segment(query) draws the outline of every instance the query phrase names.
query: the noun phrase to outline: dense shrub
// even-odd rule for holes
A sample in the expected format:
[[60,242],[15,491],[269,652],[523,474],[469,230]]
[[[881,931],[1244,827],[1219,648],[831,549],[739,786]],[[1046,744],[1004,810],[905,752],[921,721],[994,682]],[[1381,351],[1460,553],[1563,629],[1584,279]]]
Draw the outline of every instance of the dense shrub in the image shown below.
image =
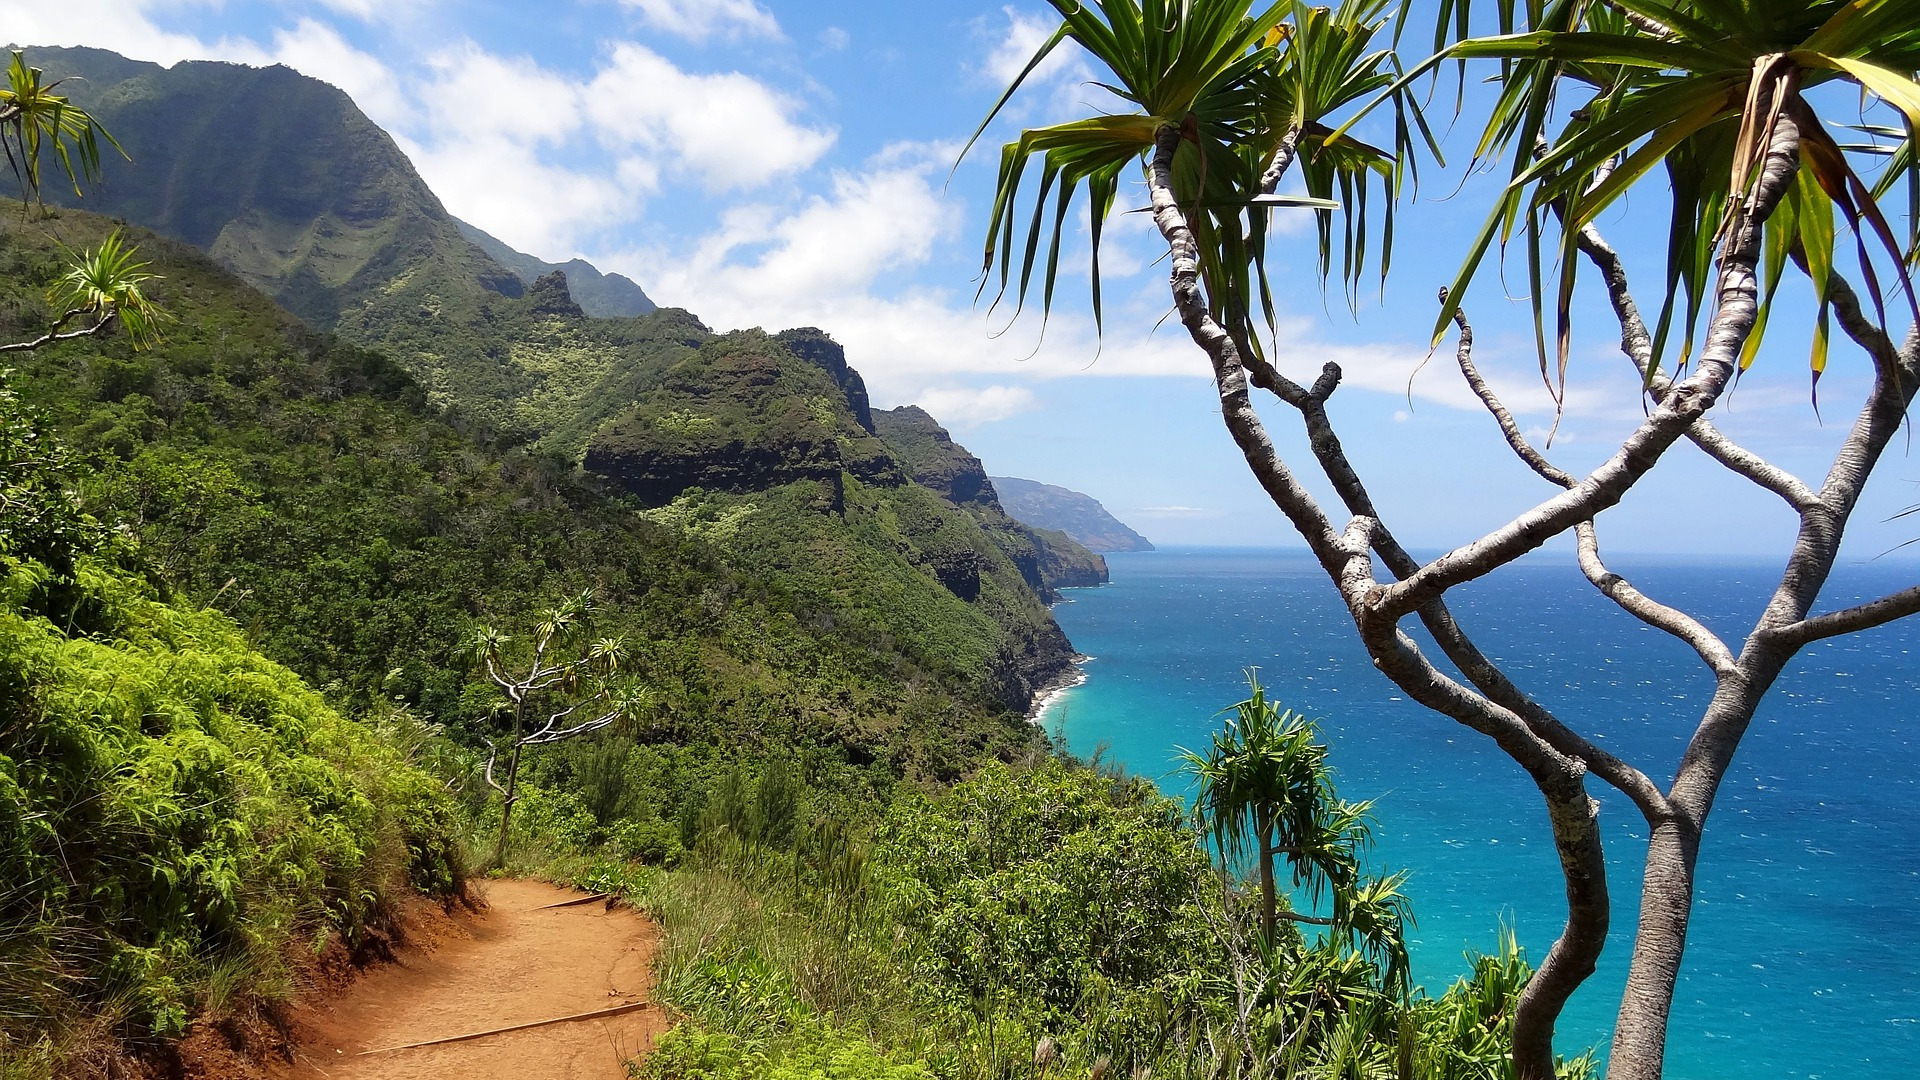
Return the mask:
[[462,868],[452,809],[440,786],[363,727],[340,716],[290,672],[256,653],[227,618],[160,602],[146,584],[84,555],[75,562],[73,586],[96,610],[94,633],[82,637],[27,607],[53,572],[41,563],[7,560],[0,581],[0,957],[0,1040],[25,1045],[67,1015],[119,1011],[135,1033],[176,1034],[196,1012],[237,985],[270,984],[295,940],[317,949],[335,934],[351,945],[384,920],[390,899],[409,887],[446,894],[460,887]]
[[940,798],[909,798],[889,815],[876,841],[875,861],[894,917],[917,947],[913,962],[921,986],[955,1004],[985,997],[1039,1003],[1050,1020],[1079,1015],[1095,994],[1109,1014],[1124,1015],[1141,1005],[1140,998],[1199,964],[1210,950],[1194,887],[1210,878],[1206,854],[1181,820],[1181,808],[1142,779],[1113,777],[1051,759],[1031,768],[989,767]]

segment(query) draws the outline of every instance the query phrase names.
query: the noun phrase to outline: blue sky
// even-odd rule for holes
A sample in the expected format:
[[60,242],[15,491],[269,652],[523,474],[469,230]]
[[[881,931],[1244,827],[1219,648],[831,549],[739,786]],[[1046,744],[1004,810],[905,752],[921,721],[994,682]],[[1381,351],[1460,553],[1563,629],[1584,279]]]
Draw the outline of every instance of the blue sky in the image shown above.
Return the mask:
[[[0,27],[23,44],[90,44],[165,63],[194,58],[285,64],[340,86],[397,139],[450,210],[525,251],[556,261],[578,255],[637,279],[657,301],[689,308],[717,329],[819,325],[842,342],[881,406],[922,403],[995,471],[1086,490],[1158,543],[1294,544],[1221,429],[1204,359],[1168,314],[1164,260],[1145,214],[1120,215],[1108,228],[1106,336],[1097,339],[1079,286],[1066,287],[1050,324],[989,314],[973,297],[998,145],[1018,129],[1110,107],[1082,58],[1063,52],[1016,102],[979,150],[948,177],[960,145],[1050,26],[1038,1],[573,0],[555,3],[445,0],[0,0]],[[1427,363],[1434,290],[1450,277],[1492,190],[1489,177],[1459,174],[1470,117],[1449,138],[1455,170],[1432,170],[1403,214],[1394,280],[1353,311],[1318,288],[1307,220],[1283,223],[1300,269],[1280,271],[1280,363],[1300,375],[1338,358],[1348,373],[1333,410],[1346,444],[1403,541],[1430,549],[1462,543],[1551,493],[1514,460],[1458,381],[1450,341]],[[1777,501],[1733,481],[1686,445],[1600,525],[1609,551],[1783,553],[1794,523]],[[1808,404],[1805,324],[1777,319],[1766,354],[1737,390],[1721,426],[1811,482],[1819,478],[1864,386],[1865,359],[1841,344],[1820,390],[1824,421]],[[1580,296],[1569,404],[1553,453],[1568,468],[1596,465],[1640,416],[1637,386],[1600,293]],[[1536,436],[1553,421],[1532,345],[1523,274],[1485,275],[1470,298],[1480,363]],[[1920,463],[1898,443],[1856,519],[1850,555],[1868,559],[1920,533],[1920,520],[1885,520],[1920,497]],[[1660,213],[1657,192],[1631,196],[1601,224],[1630,255],[1643,307],[1652,307],[1663,257],[1643,214]],[[1268,414],[1292,461],[1309,462],[1281,410]],[[1145,203],[1137,186],[1121,192],[1123,208]]]

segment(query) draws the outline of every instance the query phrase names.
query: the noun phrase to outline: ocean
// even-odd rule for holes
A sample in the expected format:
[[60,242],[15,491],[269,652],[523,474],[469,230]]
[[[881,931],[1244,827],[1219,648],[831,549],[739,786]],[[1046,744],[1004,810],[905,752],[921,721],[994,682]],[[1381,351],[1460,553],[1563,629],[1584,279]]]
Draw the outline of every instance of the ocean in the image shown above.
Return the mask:
[[[1080,756],[1100,753],[1182,797],[1189,788],[1175,761],[1180,747],[1201,749],[1245,690],[1244,669],[1255,666],[1273,698],[1320,721],[1343,798],[1377,800],[1375,866],[1408,869],[1417,926],[1410,935],[1416,979],[1436,994],[1465,969],[1463,949],[1492,950],[1504,922],[1537,961],[1564,920],[1564,897],[1544,809],[1526,776],[1482,736],[1409,702],[1369,664],[1330,582],[1304,552],[1189,548],[1109,555],[1111,585],[1071,592],[1054,613],[1086,661],[1084,682],[1058,694],[1037,718]],[[1920,1076],[1920,734],[1920,618],[1807,649],[1766,698],[1721,790],[1703,840],[1693,924],[1671,1021],[1666,1076],[1674,1080]],[[1689,648],[1627,616],[1585,583],[1571,557],[1541,554],[1450,595],[1453,608],[1483,649],[1563,719],[1667,785],[1712,684]],[[1563,1054],[1607,1043],[1632,943],[1646,828],[1633,806],[1597,780],[1588,783],[1603,806],[1615,919],[1600,969],[1571,1002],[1556,1035]],[[1775,563],[1615,556],[1613,566],[1649,595],[1698,614],[1736,648],[1778,578]],[[1920,581],[1920,564],[1890,560],[1841,566],[1827,588],[1822,610],[1889,592]]]

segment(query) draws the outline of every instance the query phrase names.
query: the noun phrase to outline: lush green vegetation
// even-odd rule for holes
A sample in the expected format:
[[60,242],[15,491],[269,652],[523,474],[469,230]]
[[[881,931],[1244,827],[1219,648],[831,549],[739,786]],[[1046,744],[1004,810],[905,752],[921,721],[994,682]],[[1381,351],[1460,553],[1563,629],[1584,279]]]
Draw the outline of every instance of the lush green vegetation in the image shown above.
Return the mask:
[[[1390,967],[1336,935],[1305,933],[1290,922],[1270,941],[1258,931],[1258,898],[1221,875],[1179,806],[1142,780],[1045,755],[1014,765],[994,765],[943,793],[903,795],[866,831],[817,812],[816,790],[791,769],[772,764],[756,778],[734,776],[715,792],[686,861],[674,872],[645,871],[582,856],[552,864],[593,887],[623,889],[663,920],[668,932],[659,993],[686,1016],[635,1071],[650,1080],[731,1080],[738,1078],[1145,1076],[1494,1078],[1510,1075],[1507,1022],[1531,971],[1509,938],[1493,955],[1469,957],[1469,972],[1438,996],[1400,990]],[[1586,1076],[1590,1061],[1564,1062],[1562,1076]]]
[[9,386],[0,385],[0,470],[6,478],[0,534],[0,987],[0,1075],[30,1077],[57,1074],[85,1050],[179,1034],[191,1018],[289,994],[298,953],[357,948],[383,933],[395,898],[409,888],[449,897],[460,890],[464,867],[455,808],[441,785],[367,727],[344,718],[290,671],[259,654],[230,620],[215,611],[165,601],[128,563],[138,554],[129,538],[103,527],[76,504],[65,450]]
[[[110,333],[18,353],[7,381],[5,559],[15,610],[1,650],[7,667],[4,941],[9,1067],[45,1071],[85,1017],[102,1040],[172,1033],[189,1017],[232,1000],[283,992],[287,949],[366,936],[406,881],[446,889],[459,866],[452,840],[498,827],[501,806],[479,779],[480,745],[500,729],[481,675],[461,648],[479,624],[514,625],[555,598],[595,588],[604,632],[627,639],[622,670],[649,689],[649,704],[605,740],[548,748],[528,763],[509,840],[512,863],[555,848],[671,865],[766,761],[789,762],[819,813],[870,822],[903,780],[957,778],[979,763],[1023,754],[1038,738],[987,671],[1020,659],[987,610],[956,599],[923,567],[899,557],[862,576],[872,558],[853,531],[894,542],[899,515],[855,483],[855,531],[816,511],[800,487],[768,491],[772,527],[731,548],[682,523],[652,521],[563,459],[436,408],[418,384],[381,356],[311,332],[191,250],[148,235],[135,237],[170,321],[151,351]],[[0,228],[0,341],[37,337],[58,314],[47,307],[65,255],[100,242],[108,223],[73,211],[50,220],[7,213]],[[890,493],[935,518],[939,499],[907,484]],[[1034,625],[1053,625],[1030,594],[1004,600]],[[337,710],[378,717],[379,739]],[[74,848],[79,833],[98,838],[98,852]],[[818,548],[821,566],[794,556]]]
[[[157,348],[136,354],[124,339],[70,342],[21,356],[15,386],[44,410],[88,467],[81,484],[89,510],[139,537],[144,569],[165,595],[216,606],[246,628],[263,651],[355,707],[395,698],[458,733],[479,733],[489,700],[459,648],[476,622],[507,623],[589,586],[602,598],[604,630],[632,642],[631,671],[654,689],[660,703],[645,737],[716,770],[721,746],[813,744],[886,775],[958,774],[973,759],[1011,755],[1034,738],[982,664],[1000,659],[1000,645],[944,650],[952,641],[991,631],[1016,665],[1027,646],[996,631],[979,606],[953,601],[928,571],[896,558],[873,574],[895,583],[887,593],[844,587],[826,569],[866,566],[885,552],[850,543],[847,525],[813,511],[800,485],[767,493],[768,515],[735,550],[712,542],[700,529],[654,522],[561,457],[510,440],[459,414],[441,414],[412,379],[381,356],[308,331],[190,249],[148,236],[140,250],[161,278],[153,289],[176,319]],[[105,233],[100,219],[70,211],[56,221],[0,225],[0,336],[23,337],[46,320],[43,289],[59,271],[56,239],[79,248]],[[1008,599],[1028,626],[1055,629],[1033,600]],[[815,562],[803,555],[813,543],[833,546]]]

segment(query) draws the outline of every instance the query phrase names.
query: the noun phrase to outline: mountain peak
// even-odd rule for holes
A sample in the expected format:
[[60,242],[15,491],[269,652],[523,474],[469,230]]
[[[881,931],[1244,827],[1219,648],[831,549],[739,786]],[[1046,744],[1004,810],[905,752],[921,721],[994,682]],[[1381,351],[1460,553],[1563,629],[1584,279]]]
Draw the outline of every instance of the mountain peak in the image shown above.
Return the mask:
[[587,315],[597,318],[630,318],[651,314],[658,307],[637,283],[619,273],[604,273],[588,261],[577,257],[559,265],[517,250],[472,224],[456,218],[455,222],[464,237],[530,286],[537,278],[556,270],[566,273],[570,291]]
[[1093,497],[1065,488],[1020,478],[990,477],[1005,510],[1015,518],[1031,526],[1063,532],[1095,552],[1149,551],[1155,549],[1151,542],[1115,518]]
[[532,313],[541,316],[555,316],[583,318],[587,315],[572,297],[567,276],[562,270],[554,270],[535,279],[527,288],[526,295]]

